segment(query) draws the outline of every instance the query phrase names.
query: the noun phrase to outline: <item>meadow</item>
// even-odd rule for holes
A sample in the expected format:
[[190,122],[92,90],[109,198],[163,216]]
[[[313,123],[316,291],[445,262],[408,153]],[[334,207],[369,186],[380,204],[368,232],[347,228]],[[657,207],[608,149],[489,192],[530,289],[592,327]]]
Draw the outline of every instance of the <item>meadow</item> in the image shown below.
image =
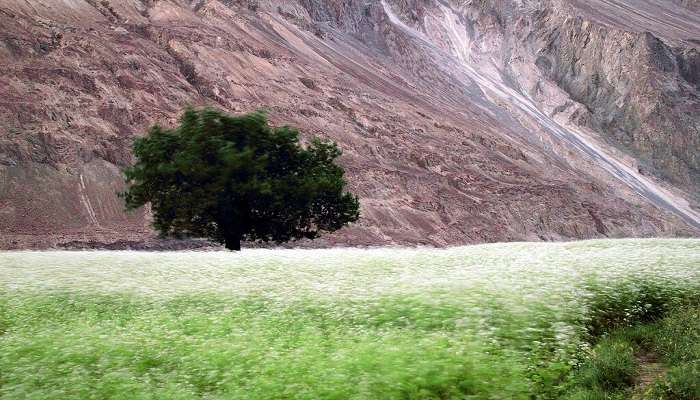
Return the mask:
[[0,252],[0,399],[571,399],[625,398],[634,390],[641,367],[636,353],[653,350],[667,366],[645,392],[655,398],[694,398],[693,378],[700,377],[700,350],[696,338],[700,322],[700,240],[623,240],[558,243],[526,243],[494,244],[443,249],[409,249],[245,250],[241,252]]

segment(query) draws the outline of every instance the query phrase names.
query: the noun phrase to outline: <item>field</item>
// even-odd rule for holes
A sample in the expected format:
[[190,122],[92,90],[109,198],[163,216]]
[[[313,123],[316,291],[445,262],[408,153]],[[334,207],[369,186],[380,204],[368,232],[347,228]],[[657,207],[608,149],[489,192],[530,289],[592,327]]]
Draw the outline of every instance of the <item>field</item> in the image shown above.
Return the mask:
[[[633,363],[636,350],[619,347],[615,334],[628,341],[644,336],[625,332],[687,315],[677,310],[692,310],[700,301],[700,240],[613,240],[550,244],[516,243],[437,249],[246,250],[240,253],[43,252],[0,252],[0,399],[466,399],[595,398],[608,388],[601,378],[588,376],[603,369],[597,364],[606,351],[624,353]],[[670,322],[654,330],[658,342],[679,332],[690,322]]]

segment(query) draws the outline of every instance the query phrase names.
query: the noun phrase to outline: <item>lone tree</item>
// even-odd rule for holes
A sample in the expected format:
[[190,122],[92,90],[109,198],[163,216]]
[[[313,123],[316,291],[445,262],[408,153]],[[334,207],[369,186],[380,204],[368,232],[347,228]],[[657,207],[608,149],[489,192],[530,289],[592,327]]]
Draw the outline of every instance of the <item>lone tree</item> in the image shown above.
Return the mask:
[[122,194],[129,210],[151,203],[154,219],[154,227],[163,235],[202,237],[222,243],[230,250],[240,250],[240,242],[244,240],[283,243],[294,239],[315,238],[323,231],[332,232],[359,218],[359,199],[345,190],[344,170],[334,162],[342,151],[332,142],[315,139],[305,148],[299,144],[297,130],[289,127],[271,128],[263,112],[233,116],[211,109],[186,109],[177,129],[164,129],[158,126],[151,127],[147,136],[136,140],[133,147],[136,163],[125,171],[128,190]]

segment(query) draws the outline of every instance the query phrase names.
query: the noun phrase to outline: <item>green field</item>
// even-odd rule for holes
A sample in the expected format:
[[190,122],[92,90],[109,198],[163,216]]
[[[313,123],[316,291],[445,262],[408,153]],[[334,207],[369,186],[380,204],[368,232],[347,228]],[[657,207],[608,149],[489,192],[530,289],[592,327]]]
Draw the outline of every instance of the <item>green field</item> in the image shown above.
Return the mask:
[[[443,249],[246,250],[240,253],[210,252],[0,252],[0,399],[464,399],[601,398],[603,390],[622,390],[635,379],[634,348],[622,348],[640,338],[654,337],[663,356],[662,338],[692,335],[700,318],[683,320],[700,302],[700,240],[614,240],[550,244],[536,243],[499,244]],[[620,387],[611,387],[595,374],[604,372],[607,350],[612,360],[620,353],[631,378]],[[654,335],[626,332],[639,322],[654,327]],[[691,358],[679,361],[694,367],[699,361]],[[615,334],[624,338],[618,347]]]

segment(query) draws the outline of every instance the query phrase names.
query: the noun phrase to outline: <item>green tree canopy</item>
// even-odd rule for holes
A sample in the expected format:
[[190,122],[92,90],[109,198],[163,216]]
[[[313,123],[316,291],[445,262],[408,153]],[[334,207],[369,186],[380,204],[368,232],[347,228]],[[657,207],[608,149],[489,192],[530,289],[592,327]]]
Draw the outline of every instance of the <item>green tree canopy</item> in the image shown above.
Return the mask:
[[177,129],[165,129],[154,125],[145,137],[136,139],[133,148],[136,163],[125,170],[128,189],[123,195],[128,209],[134,209],[150,203],[152,208],[155,228],[163,235],[203,237],[225,244],[228,249],[239,250],[242,240],[280,243],[303,238],[315,239],[322,231],[332,232],[359,218],[359,200],[345,189],[344,170],[334,162],[342,153],[335,143],[315,139],[306,147],[300,145],[297,130],[289,127],[271,128],[263,112],[234,116],[212,109],[186,109]]

